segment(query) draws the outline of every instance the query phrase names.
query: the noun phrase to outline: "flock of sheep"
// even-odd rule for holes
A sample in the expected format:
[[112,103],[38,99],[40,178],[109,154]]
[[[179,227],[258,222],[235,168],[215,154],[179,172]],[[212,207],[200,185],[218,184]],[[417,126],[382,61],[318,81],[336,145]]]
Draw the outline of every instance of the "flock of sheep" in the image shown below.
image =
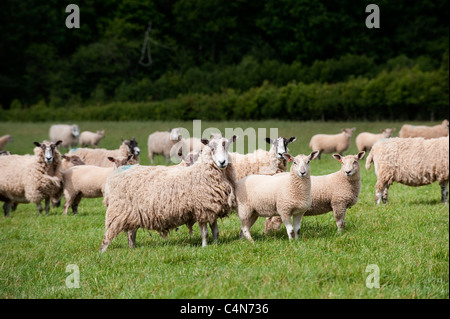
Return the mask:
[[[449,123],[446,119],[439,125],[431,127],[403,125],[397,138],[390,138],[395,129],[384,129],[381,134],[361,133],[355,138],[359,154],[342,156],[348,148],[355,128],[348,128],[335,135],[319,134],[312,137],[309,145],[312,150],[311,154],[292,156],[288,151],[288,144],[295,142],[296,138],[265,139],[270,146],[269,151],[259,149],[249,154],[229,153],[229,147],[238,137],[226,138],[214,133],[210,139],[183,139],[179,128],[153,133],[148,137],[148,155],[152,163],[155,155],[163,155],[167,163],[175,155],[182,159],[180,164],[168,166],[139,165],[140,150],[134,137],[123,141],[116,151],[97,148],[100,140],[104,137],[104,131],[79,133],[78,125],[53,125],[49,130],[50,141],[35,142],[34,155],[16,155],[3,151],[4,145],[12,140],[8,134],[0,138],[0,197],[6,217],[21,203],[35,203],[40,214],[43,210],[41,204],[44,200],[47,215],[51,204],[57,206],[65,197],[64,214],[71,208],[75,215],[82,197],[92,198],[101,197],[106,208],[105,235],[100,249],[103,253],[115,237],[122,231],[127,232],[130,248],[135,247],[137,229],[142,228],[158,231],[164,238],[172,230],[186,224],[191,234],[195,223],[199,224],[203,246],[207,246],[208,224],[216,241],[219,233],[217,221],[236,210],[241,222],[240,236],[253,241],[249,230],[260,216],[266,218],[265,233],[278,229],[284,223],[289,239],[298,238],[302,217],[333,212],[338,231],[344,228],[346,210],[357,203],[361,188],[360,161],[368,154],[365,167],[369,170],[373,162],[377,178],[375,198],[376,203],[387,202],[389,186],[396,182],[411,186],[427,185],[436,181],[441,185],[442,203],[447,204],[449,175]],[[322,153],[333,153],[333,158],[342,164],[339,171],[323,176],[311,176],[310,160],[320,159]],[[59,147],[73,147],[78,145],[94,147],[73,149],[61,156]],[[287,173],[288,162],[293,162]]]

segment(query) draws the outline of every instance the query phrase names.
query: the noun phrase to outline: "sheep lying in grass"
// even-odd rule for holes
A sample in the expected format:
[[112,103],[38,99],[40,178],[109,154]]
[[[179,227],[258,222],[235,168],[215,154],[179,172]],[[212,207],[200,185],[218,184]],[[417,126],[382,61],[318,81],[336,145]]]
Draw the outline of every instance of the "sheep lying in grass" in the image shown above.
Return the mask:
[[449,135],[449,120],[444,120],[441,124],[433,126],[416,126],[407,124],[403,125],[399,133],[399,137],[403,138],[414,137],[422,137],[428,139],[435,138],[444,137]]
[[[342,164],[340,170],[331,174],[320,176],[311,176],[311,193],[312,203],[310,208],[305,212],[304,216],[312,216],[326,213],[333,211],[334,217],[339,231],[343,229],[345,225],[345,220],[346,210],[357,203],[361,187],[360,166],[358,162],[364,158],[365,152],[363,151],[355,155],[348,155],[344,157],[336,153],[332,156]],[[278,230],[281,225],[281,219],[278,216],[266,219],[265,230],[265,234],[272,230]]]
[[127,164],[132,157],[132,154],[127,157],[123,157],[121,156],[116,158],[110,157],[107,159],[115,166],[111,167],[102,167],[91,165],[80,165],[71,167],[63,172],[63,182],[64,186],[63,190],[65,199],[64,210],[63,214],[67,214],[69,207],[71,207],[73,214],[77,214],[78,205],[83,197],[88,198],[95,198],[102,197],[103,195],[107,176],[116,168]]
[[13,140],[13,138],[9,135],[5,135],[0,137],[0,151],[2,151],[4,147],[8,142],[12,142]]
[[355,142],[357,147],[359,151],[362,151],[369,152],[372,147],[379,139],[386,138],[390,138],[395,130],[395,128],[387,128],[382,130],[382,134],[375,134],[367,132],[360,133],[356,138]]
[[292,137],[288,139],[279,136],[277,139],[273,140],[267,137],[265,141],[271,145],[270,150],[268,151],[258,149],[252,153],[247,154],[231,153],[236,172],[237,179],[238,181],[243,178],[252,174],[265,175],[274,175],[274,174],[286,171],[286,161],[282,154],[288,152],[287,145],[295,141],[297,137]]
[[183,139],[180,133],[180,128],[176,128],[174,129],[169,129],[169,131],[163,132],[158,131],[153,133],[149,135],[148,140],[148,155],[150,159],[153,165],[155,155],[162,155],[164,158],[166,163],[168,163],[170,158],[172,147]]
[[[241,227],[241,235],[253,242],[250,232],[250,229],[259,216],[267,217],[280,216],[286,227],[289,239],[293,238],[297,239],[300,231],[300,225],[303,215],[311,205],[311,196],[310,161],[317,157],[319,151],[314,151],[308,156],[298,154],[295,158],[287,153],[282,154],[286,159],[294,161],[291,167],[290,173],[282,173],[271,176],[261,175],[251,175],[244,178],[239,181],[236,186],[237,208],[237,212],[242,224]],[[293,217],[293,228],[291,222],[291,217]]]
[[61,159],[57,146],[61,145],[61,141],[54,143],[44,141],[42,143],[34,142],[34,155],[12,155],[0,157],[0,200],[5,202],[3,206],[5,216],[9,216],[10,210],[13,203],[36,203],[40,215],[43,211],[41,204],[42,200],[45,200],[45,206],[46,214],[49,213],[50,198],[55,197],[59,193],[62,186]]
[[427,185],[437,181],[441,188],[441,201],[446,204],[448,192],[447,185],[449,181],[449,136],[434,139],[414,138],[396,138],[378,141],[373,147],[366,161],[366,169],[369,170],[373,161],[377,178],[375,200],[378,205],[380,202],[387,203],[388,199],[388,190],[394,181],[409,186],[418,186]]
[[73,125],[57,124],[50,127],[49,133],[50,141],[55,142],[61,140],[62,142],[60,146],[63,147],[67,147],[71,148],[77,145],[79,140],[79,130],[78,125],[74,124]]
[[118,158],[119,157],[128,157],[129,155],[133,155],[133,159],[129,163],[134,164],[139,163],[139,158],[140,150],[136,141],[134,137],[130,140],[122,140],[122,143],[119,149],[113,150],[100,149],[78,148],[73,150],[68,154],[79,156],[85,164],[90,165],[94,165],[104,167],[113,167],[115,163],[109,162],[108,157]]
[[80,144],[82,147],[87,146],[92,146],[95,148],[97,148],[100,141],[102,139],[105,137],[104,130],[100,131],[93,132],[87,131],[83,131],[80,136]]
[[342,155],[344,151],[348,149],[350,144],[350,140],[356,128],[347,128],[342,130],[341,134],[328,135],[330,134],[318,134],[313,136],[310,141],[309,146],[313,151],[315,150],[319,151],[318,159],[320,159],[322,153],[331,153],[336,152]]
[[118,169],[108,176],[105,188],[104,204],[107,208],[105,221],[106,231],[101,247],[101,252],[105,251],[113,239],[122,231],[127,231],[130,248],[135,246],[136,232],[139,227],[159,231],[164,237],[170,230],[185,224],[199,222],[202,236],[202,246],[206,246],[208,233],[207,223],[213,226],[213,236],[217,239],[218,232],[217,219],[227,216],[236,205],[234,189],[235,185],[235,174],[233,165],[230,161],[228,150],[230,144],[236,140],[236,135],[229,139],[215,137],[210,140],[201,140],[207,145],[202,151],[200,157],[193,165],[188,167],[180,166],[126,166]]

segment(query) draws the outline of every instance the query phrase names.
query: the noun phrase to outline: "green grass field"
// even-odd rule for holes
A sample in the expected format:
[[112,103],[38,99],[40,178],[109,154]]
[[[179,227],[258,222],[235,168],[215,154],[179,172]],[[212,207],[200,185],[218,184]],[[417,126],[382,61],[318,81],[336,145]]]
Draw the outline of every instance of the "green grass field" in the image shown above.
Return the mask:
[[[417,188],[395,184],[390,188],[388,205],[374,205],[374,187],[376,180],[373,168],[369,171],[364,170],[365,158],[361,163],[362,188],[358,204],[347,211],[345,230],[339,234],[332,214],[303,218],[300,240],[289,241],[283,225],[279,233],[263,236],[264,219],[260,218],[251,229],[255,244],[239,239],[240,223],[235,213],[219,222],[220,236],[217,243],[212,243],[211,234],[208,247],[202,248],[199,228],[195,225],[194,234],[191,238],[185,225],[172,232],[165,241],[155,232],[137,231],[137,249],[129,249],[125,233],[119,235],[102,255],[99,250],[104,233],[104,216],[106,210],[101,199],[82,199],[78,215],[62,215],[62,207],[51,210],[49,216],[39,216],[35,204],[22,204],[8,219],[0,215],[0,298],[449,298],[449,205],[440,204],[440,188],[437,183]],[[357,127],[350,149],[345,154],[356,154],[355,136],[362,131],[376,132],[387,127],[401,128],[401,123],[377,122],[359,122],[337,123],[268,121],[264,122],[202,122],[202,129],[216,127],[224,132],[224,128],[278,128],[279,135],[286,137],[297,136],[297,141],[289,145],[291,154],[309,154],[308,142],[311,136],[317,133],[337,133],[344,127]],[[136,137],[142,152],[141,164],[148,165],[146,138],[153,131],[182,126],[191,131],[193,123],[147,122],[80,122],[80,131],[106,129],[106,138],[100,142],[100,147],[117,148],[121,138]],[[0,123],[0,135],[11,134],[15,140],[4,148],[18,154],[32,153],[32,142],[48,138],[49,123]],[[312,175],[322,175],[337,171],[341,166],[329,154],[323,154],[322,159],[311,162]],[[366,279],[372,272],[366,272],[366,266],[376,264],[380,272],[380,288],[366,288]],[[67,267],[73,264],[79,268],[80,288],[67,288],[66,279],[74,273],[66,271]],[[162,156],[154,164],[163,164]]]

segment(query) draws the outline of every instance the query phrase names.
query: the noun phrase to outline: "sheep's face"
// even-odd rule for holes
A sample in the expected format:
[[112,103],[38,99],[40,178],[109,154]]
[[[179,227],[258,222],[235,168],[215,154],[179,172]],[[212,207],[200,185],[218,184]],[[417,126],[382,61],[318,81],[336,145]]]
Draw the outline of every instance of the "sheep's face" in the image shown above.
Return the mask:
[[114,163],[114,168],[117,168],[121,166],[129,164],[129,162],[133,157],[133,155],[128,155],[127,157],[119,156],[115,158],[113,157],[108,157],[108,160],[113,163]]
[[362,151],[355,155],[348,155],[344,157],[339,154],[333,154],[333,158],[334,158],[340,162],[342,166],[341,171],[346,175],[344,176],[350,177],[354,175],[359,172],[360,168],[358,161],[364,158],[365,153],[366,152]]
[[85,165],[85,164],[79,156],[75,155],[69,155],[63,154],[65,155],[62,155],[63,160],[64,160],[70,163],[72,166]]
[[175,128],[170,130],[170,140],[174,141],[181,140],[181,135],[180,128]]
[[347,137],[351,138],[353,133],[356,129],[357,128],[344,128],[346,129],[342,129],[342,133],[343,131]]
[[292,156],[288,153],[284,153],[283,156],[286,160],[291,161],[292,161],[291,171],[293,171],[301,178],[305,178],[310,177],[310,161],[318,157],[319,151],[315,151],[308,155],[308,156],[300,154],[295,157]]
[[212,158],[215,164],[221,169],[225,169],[228,164],[228,148],[231,143],[236,141],[237,137],[236,135],[229,139],[224,138],[216,134],[211,140],[203,139],[201,140],[203,144],[207,145],[210,147],[212,154]]
[[46,164],[49,164],[53,162],[55,154],[55,148],[61,144],[62,142],[63,141],[59,141],[55,143],[47,142],[49,141],[44,141],[43,143],[35,142],[34,141],[34,145],[41,148],[44,156],[44,160]]
[[179,155],[182,159],[184,162],[186,167],[192,166],[198,159],[200,157],[201,153],[201,151],[199,152],[191,152],[189,153],[183,157],[181,153],[181,148],[179,154]]
[[79,129],[77,125],[73,125],[72,128],[72,134],[74,137],[78,137],[79,135]]
[[383,138],[389,138],[393,135],[392,134],[395,130],[395,128],[386,128],[388,129],[384,129],[382,130],[383,136]]
[[127,152],[135,156],[139,156],[140,152],[140,150],[138,146],[138,144],[135,139],[135,137],[132,137],[132,139],[128,141],[129,140],[123,140],[123,142],[127,147]]
[[278,159],[282,160],[283,158],[284,160],[283,154],[288,152],[288,149],[287,144],[294,142],[296,139],[296,137],[292,137],[288,139],[287,139],[283,137],[278,137],[277,139],[273,140],[267,137],[266,140],[267,143],[271,144],[271,148],[272,148],[272,146],[276,153]]

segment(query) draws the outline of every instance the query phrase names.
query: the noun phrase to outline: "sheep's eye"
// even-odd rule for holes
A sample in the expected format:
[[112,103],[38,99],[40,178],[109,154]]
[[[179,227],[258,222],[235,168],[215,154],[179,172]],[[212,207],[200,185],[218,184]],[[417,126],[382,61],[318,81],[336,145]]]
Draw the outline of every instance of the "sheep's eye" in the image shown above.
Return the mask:
[[311,162],[308,160],[307,163],[308,164]]

